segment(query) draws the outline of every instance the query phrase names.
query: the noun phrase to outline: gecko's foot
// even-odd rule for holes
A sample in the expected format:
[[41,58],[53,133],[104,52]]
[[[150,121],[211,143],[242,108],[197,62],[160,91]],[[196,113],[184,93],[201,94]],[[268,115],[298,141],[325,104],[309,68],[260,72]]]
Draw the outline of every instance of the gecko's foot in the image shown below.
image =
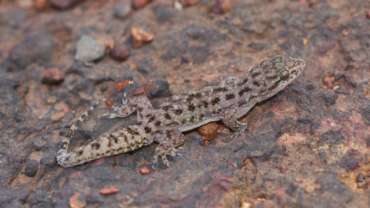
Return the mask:
[[232,129],[233,133],[229,138],[232,140],[241,136],[242,133],[244,132],[248,129],[248,125],[245,123],[238,121],[234,122],[237,124],[234,129],[233,127]]
[[169,157],[170,158],[179,157],[183,156],[174,148],[166,149],[161,146],[158,146],[156,150],[155,157],[154,155],[153,163],[152,167],[155,169],[159,167],[160,165],[160,160],[165,167],[169,167],[170,165]]

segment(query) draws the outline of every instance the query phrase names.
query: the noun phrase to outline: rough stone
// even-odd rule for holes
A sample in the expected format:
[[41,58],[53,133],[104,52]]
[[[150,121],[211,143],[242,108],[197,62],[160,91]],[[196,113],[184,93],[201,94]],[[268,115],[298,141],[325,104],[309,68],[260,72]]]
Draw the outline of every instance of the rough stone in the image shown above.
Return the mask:
[[121,62],[127,60],[130,55],[130,50],[126,45],[120,44],[115,44],[115,45],[111,51],[110,52],[110,56],[115,60]]
[[175,14],[174,8],[168,5],[162,4],[160,4],[153,7],[153,11],[155,15],[157,21],[160,23],[168,22],[172,20]]
[[105,46],[97,41],[97,40],[89,36],[85,35],[83,35],[80,39],[77,44],[77,51],[75,57],[76,60],[83,62],[91,62],[96,61],[100,59],[104,56],[105,52]]
[[113,9],[113,13],[115,17],[121,19],[125,19],[130,15],[131,11],[131,5],[124,1],[120,1],[116,3]]
[[29,177],[34,177],[37,173],[39,166],[39,162],[35,160],[31,160],[27,161],[27,162],[25,166],[25,175]]
[[136,9],[140,9],[144,7],[152,1],[153,0],[132,0],[131,2],[132,8]]
[[36,32],[38,33],[31,34],[25,37],[24,40],[19,43],[11,50],[7,59],[6,60],[6,66],[9,71],[16,71],[14,70],[20,71],[26,69],[29,65],[33,63],[37,63],[41,65],[44,65],[50,62],[52,57],[54,45],[53,39],[51,35],[47,32]]
[[151,97],[156,97],[168,95],[170,94],[169,89],[169,85],[167,81],[165,80],[158,79],[153,82],[149,90],[148,95]]
[[84,1],[85,0],[50,0],[50,2],[51,6],[57,9],[61,10],[65,10],[73,8],[75,6],[80,3]]
[[42,81],[43,83],[52,85],[55,84],[60,84],[64,79],[64,73],[58,68],[47,68],[49,69],[44,69],[42,72]]

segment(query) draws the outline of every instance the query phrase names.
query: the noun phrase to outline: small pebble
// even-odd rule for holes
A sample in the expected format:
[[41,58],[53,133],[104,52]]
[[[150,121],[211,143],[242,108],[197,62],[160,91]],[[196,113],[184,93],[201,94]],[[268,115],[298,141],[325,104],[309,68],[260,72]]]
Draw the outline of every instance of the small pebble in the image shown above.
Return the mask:
[[131,3],[132,8],[135,9],[140,9],[144,7],[152,1],[153,0],[132,0]]
[[231,0],[216,0],[215,3],[211,9],[212,12],[216,14],[224,14],[230,11],[232,6]]
[[77,44],[77,51],[75,57],[76,60],[83,62],[91,62],[96,61],[100,59],[104,56],[105,52],[105,46],[92,37],[85,35],[83,35],[80,39]]
[[39,138],[37,138],[33,140],[32,145],[34,149],[34,150],[39,151],[44,147],[46,143],[43,139]]
[[64,73],[58,68],[47,68],[49,69],[44,69],[42,72],[42,83],[51,85],[58,84],[59,84],[64,81]]
[[127,60],[130,55],[130,51],[129,48],[124,45],[115,45],[111,51],[110,52],[110,56],[115,60],[121,62]]
[[138,48],[144,45],[145,44],[152,42],[154,38],[154,35],[151,33],[147,31],[142,28],[136,27],[132,27],[131,30],[131,36],[133,40],[133,46],[134,48]]
[[200,2],[198,1],[200,0],[181,0],[181,4],[185,7],[189,7],[194,5]]
[[85,196],[84,195],[77,192],[73,194],[69,199],[69,207],[74,208],[82,208],[86,207],[87,203],[86,202]]
[[156,80],[153,82],[149,83],[147,88],[146,91],[148,92],[148,96],[151,97],[156,97],[168,95],[170,94],[169,89],[169,85],[167,81],[165,80]]
[[47,0],[34,0],[33,3],[35,9],[39,11],[46,9],[46,8],[48,4]]
[[143,166],[139,168],[139,173],[142,175],[147,175],[151,173],[152,171],[152,169],[147,166]]
[[41,157],[40,164],[46,166],[50,168],[52,168],[56,166],[56,163],[55,154],[49,153],[50,154],[45,154],[45,155],[42,159]]
[[370,19],[370,11],[367,11],[366,14],[367,19]]
[[34,177],[37,173],[39,166],[39,162],[35,160],[28,160],[25,166],[25,175],[29,177]]
[[333,89],[334,87],[335,81],[335,77],[332,75],[326,75],[323,79],[323,84],[329,89]]
[[124,19],[128,17],[131,12],[131,8],[129,4],[125,2],[118,2],[114,7],[113,11],[114,17],[121,19]]
[[82,2],[84,0],[49,0],[50,3],[52,7],[56,8],[54,9],[66,10],[71,8]]
[[199,132],[199,134],[203,136],[202,138],[202,142],[206,145],[217,136],[218,132],[219,126],[217,123],[213,122],[200,127],[197,131]]
[[99,193],[102,195],[109,195],[114,194],[120,191],[119,190],[119,189],[114,186],[109,186],[111,187],[105,187],[101,189],[100,189]]

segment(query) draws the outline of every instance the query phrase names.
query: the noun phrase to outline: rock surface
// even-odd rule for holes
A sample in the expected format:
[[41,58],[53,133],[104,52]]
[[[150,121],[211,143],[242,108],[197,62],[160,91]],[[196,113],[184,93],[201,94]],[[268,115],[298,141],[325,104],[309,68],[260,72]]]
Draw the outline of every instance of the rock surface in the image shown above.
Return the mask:
[[[160,1],[107,1],[51,0],[48,6],[34,10],[37,5],[26,7],[19,1],[2,1],[0,9],[0,153],[0,207],[219,207],[346,207],[367,208],[369,203],[370,89],[370,40],[369,1],[326,0],[304,1],[223,1],[198,0]],[[186,134],[186,142],[178,152],[183,156],[172,158],[170,168],[151,169],[151,163],[155,144],[131,153],[101,159],[79,167],[64,169],[55,164],[55,155],[60,145],[64,128],[74,117],[74,111],[81,111],[99,98],[119,98],[119,91],[130,78],[149,95],[154,105],[165,101],[167,96],[213,84],[225,76],[241,76],[254,64],[275,53],[284,53],[305,59],[308,67],[301,77],[277,96],[255,107],[243,120],[250,127],[240,137],[230,140],[228,130],[220,124],[212,124]],[[134,122],[136,118],[122,119],[97,118],[109,108],[109,102],[100,104],[72,141],[73,148],[107,131]],[[106,51],[116,47],[125,47],[115,51],[112,57],[103,58]],[[104,43],[97,37],[110,37],[111,44]],[[148,32],[137,30],[132,34],[132,28],[148,28]]]

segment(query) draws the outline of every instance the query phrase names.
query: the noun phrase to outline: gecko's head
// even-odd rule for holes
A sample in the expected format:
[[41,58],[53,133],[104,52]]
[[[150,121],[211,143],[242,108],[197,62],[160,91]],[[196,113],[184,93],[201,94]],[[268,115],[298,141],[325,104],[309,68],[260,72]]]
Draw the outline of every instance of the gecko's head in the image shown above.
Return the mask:
[[275,94],[283,89],[297,78],[303,71],[305,67],[305,62],[301,59],[294,58],[286,56],[279,56],[272,58],[262,62],[257,68],[262,68],[263,73],[264,72],[265,92],[271,94]]
[[138,104],[142,104],[142,102],[146,102],[145,97],[146,99],[146,96],[145,91],[143,87],[138,87],[137,83],[131,80],[128,81],[126,80],[122,81],[115,85],[119,85],[121,83],[125,83],[120,86],[115,86],[116,91],[109,101],[111,103],[107,104],[112,110],[114,114],[118,114],[122,116],[123,117],[127,116],[131,114],[138,109],[136,109],[136,108]]
[[113,92],[112,93],[106,101],[106,105],[116,114],[125,115],[129,115],[135,110],[131,108],[133,99],[131,99],[132,95],[132,90],[134,83],[132,80],[124,80],[119,82],[115,83]]

